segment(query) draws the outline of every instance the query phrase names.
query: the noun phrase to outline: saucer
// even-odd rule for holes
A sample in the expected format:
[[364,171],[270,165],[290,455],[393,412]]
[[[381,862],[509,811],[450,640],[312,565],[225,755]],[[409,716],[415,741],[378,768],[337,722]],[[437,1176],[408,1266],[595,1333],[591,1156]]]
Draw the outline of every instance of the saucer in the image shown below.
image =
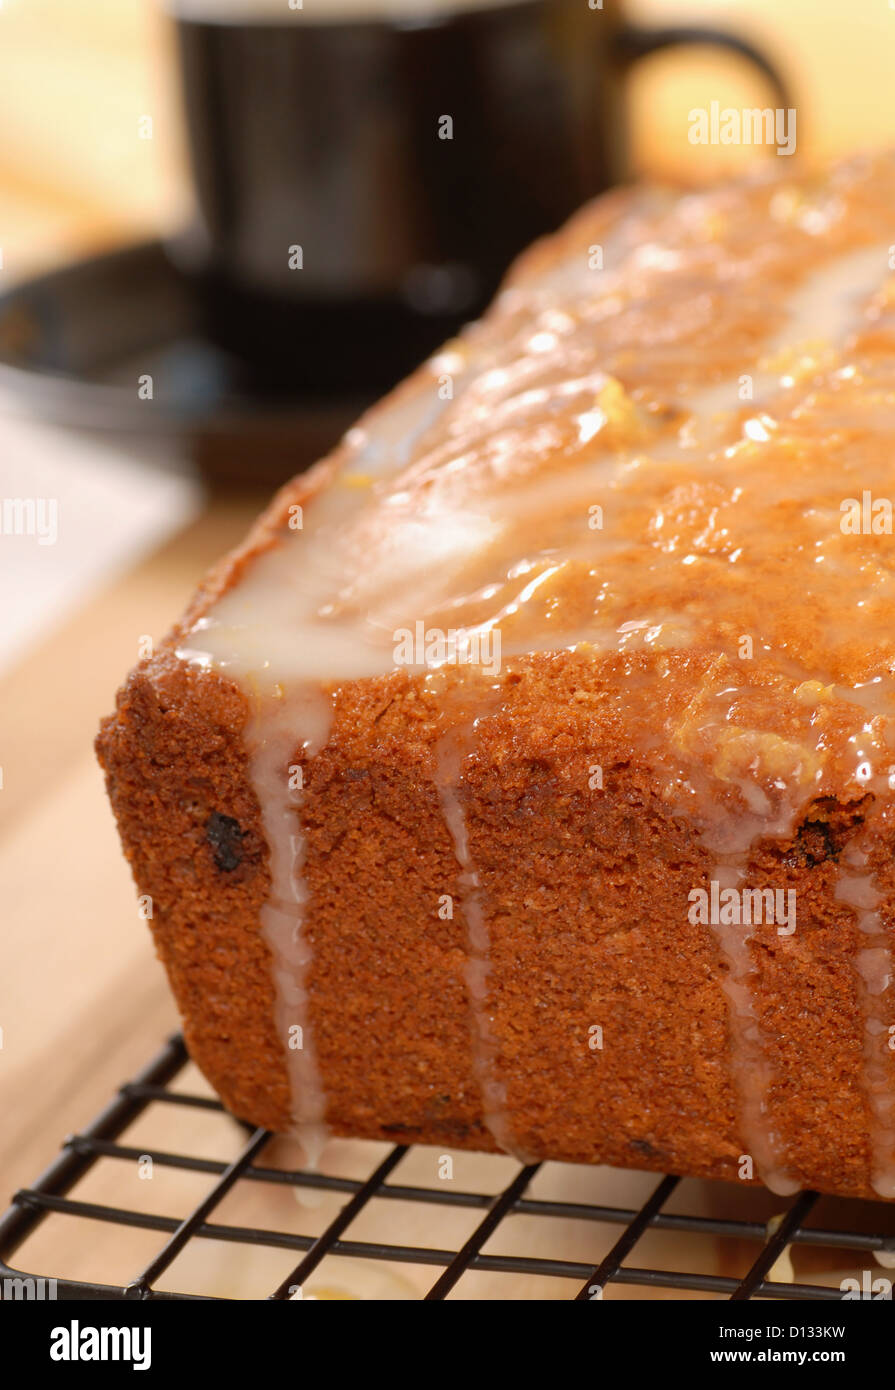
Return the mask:
[[77,430],[108,432],[161,443],[161,455],[175,467],[194,467],[211,481],[256,487],[281,483],[325,454],[373,399],[348,390],[303,395],[300,389],[271,388],[259,373],[215,345],[204,327],[197,283],[176,267],[160,241],[152,241],[88,259],[22,283],[0,295],[0,391],[4,408]]

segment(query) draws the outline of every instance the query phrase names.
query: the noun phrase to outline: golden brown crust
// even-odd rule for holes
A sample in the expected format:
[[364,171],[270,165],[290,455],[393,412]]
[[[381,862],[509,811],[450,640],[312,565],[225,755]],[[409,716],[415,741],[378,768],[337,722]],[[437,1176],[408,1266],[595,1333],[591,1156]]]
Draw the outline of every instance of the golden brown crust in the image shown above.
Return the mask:
[[[288,1088],[281,1044],[273,1027],[273,992],[269,953],[258,931],[258,914],[269,889],[265,844],[261,835],[257,803],[246,774],[246,758],[241,739],[247,709],[239,690],[215,674],[196,672],[165,650],[133,672],[118,697],[116,713],[104,721],[96,744],[125,851],[141,894],[150,896],[150,922],[158,955],[167,969],[191,1053],[232,1111],[267,1126],[282,1127],[288,1108]],[[208,829],[213,816],[228,817],[239,830],[237,867],[221,870]]]
[[[681,919],[688,888],[707,881],[712,863],[658,796],[654,779],[629,745],[617,702],[618,660],[596,663],[564,654],[533,657],[511,681],[501,713],[484,723],[466,786],[471,845],[490,907],[492,968],[500,1004],[494,1023],[517,1141],[535,1156],[736,1178],[743,1147],[731,1085],[722,960],[712,932]],[[343,687],[329,745],[310,765],[304,819],[308,843],[310,1014],[331,1127],[338,1134],[490,1149],[470,1055],[463,919],[439,920],[441,895],[459,896],[457,864],[431,779],[439,711],[418,677],[398,675]],[[265,847],[240,737],[247,711],[241,693],[217,675],[195,672],[164,651],[132,676],[97,741],[122,836],[139,888],[153,898],[153,933],[180,1008],[191,1053],[230,1109],[250,1122],[283,1129],[288,1123],[288,1088],[282,1047],[275,1033],[269,955],[257,922],[268,887]],[[758,1013],[774,1040],[769,1105],[789,1170],[818,1190],[868,1196],[868,1114],[861,1087],[861,1020],[852,961],[860,943],[852,914],[832,893],[840,850],[861,824],[861,809],[818,807],[790,844],[761,844],[752,858],[763,882],[799,891],[799,932],[781,939],[773,925],[757,928],[751,946]],[[238,824],[237,867],[218,862],[207,826],[213,814]],[[587,792],[589,767],[605,769],[602,794]],[[588,1046],[593,1024],[604,1030],[601,1050]],[[877,845],[881,865],[893,845]]]

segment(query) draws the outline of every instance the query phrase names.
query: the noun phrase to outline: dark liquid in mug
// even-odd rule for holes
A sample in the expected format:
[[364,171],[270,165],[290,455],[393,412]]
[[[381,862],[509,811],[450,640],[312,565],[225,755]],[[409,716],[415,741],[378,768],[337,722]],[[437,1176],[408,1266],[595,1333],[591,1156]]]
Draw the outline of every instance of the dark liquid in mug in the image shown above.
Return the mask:
[[[383,390],[486,307],[513,255],[612,180],[600,124],[583,94],[600,89],[599,68],[555,24],[564,6],[532,1],[461,8],[404,4],[376,5],[370,0],[306,0],[302,12],[268,2],[258,6],[195,3],[176,7],[194,175],[208,242],[201,269],[210,330],[218,342],[253,366],[267,385],[313,392]],[[397,23],[368,22],[381,10],[418,13]],[[583,8],[585,30],[597,36],[604,16]],[[345,22],[319,22],[337,13]]]
[[673,45],[713,44],[746,57],[776,89],[778,105],[790,102],[773,64],[739,36],[698,26],[631,28],[619,0],[599,9],[598,0],[301,0],[208,0],[168,0],[178,24],[189,134],[205,243],[198,269],[211,332],[268,388],[281,386],[288,393],[380,393],[487,306],[513,256],[540,235],[554,229],[588,198],[625,178],[627,164],[624,113],[624,77],[636,59]]

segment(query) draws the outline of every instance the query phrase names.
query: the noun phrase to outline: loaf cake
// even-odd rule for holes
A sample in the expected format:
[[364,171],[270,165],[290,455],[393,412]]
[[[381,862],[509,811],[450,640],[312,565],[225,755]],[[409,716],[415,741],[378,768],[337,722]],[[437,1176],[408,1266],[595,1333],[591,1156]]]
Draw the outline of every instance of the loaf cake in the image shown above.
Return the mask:
[[181,623],[130,675],[97,741],[113,809],[196,1062],[236,1117],[300,1137],[310,1163],[328,1133],[632,1167],[863,1197],[895,1198],[895,995],[891,986],[895,892],[895,620],[891,493],[895,487],[895,158],[854,158],[817,179],[774,168],[709,192],[626,189],[599,200],[519,259],[490,310],[362,419],[331,456],[281,490],[241,547],[210,573]]

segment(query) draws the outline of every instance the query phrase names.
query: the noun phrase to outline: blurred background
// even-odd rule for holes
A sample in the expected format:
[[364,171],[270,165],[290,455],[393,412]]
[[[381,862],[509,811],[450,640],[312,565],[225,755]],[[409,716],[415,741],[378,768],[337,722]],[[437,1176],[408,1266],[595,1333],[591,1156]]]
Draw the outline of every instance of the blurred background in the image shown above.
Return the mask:
[[[195,315],[196,200],[174,24],[155,0],[0,0],[0,498],[53,504],[58,524],[51,544],[5,521],[0,530],[0,859],[5,927],[0,947],[0,1206],[157,1046],[177,1022],[119,848],[92,751],[97,724],[148,638],[159,641],[208,567],[239,539],[274,483],[328,447],[357,411],[365,382],[377,395],[397,371],[355,321],[333,333],[335,378],[309,384],[288,358],[276,384],[278,358],[247,369],[211,346],[209,323]],[[893,0],[629,0],[623,16],[642,25],[708,25],[748,39],[778,69],[798,110],[798,161],[809,164],[895,141],[895,105],[891,98],[895,28]],[[771,83],[742,56],[698,45],[658,52],[637,62],[622,82],[602,72],[613,99],[612,127],[599,130],[607,181],[620,166],[615,106],[625,106],[629,135],[628,175],[701,184],[753,160],[776,160],[769,149],[689,144],[688,111],[715,101],[736,108],[776,105]],[[274,103],[296,95],[287,71],[277,87],[234,63],[221,105],[212,43],[193,70],[192,117],[228,134],[205,150],[206,169],[224,162],[242,134],[261,142]],[[387,193],[382,221],[322,216],[320,261],[361,248],[377,252],[377,274],[400,254],[405,221],[388,215],[398,181],[387,140],[367,141],[362,121],[351,162],[357,191],[373,169]],[[401,283],[434,332],[484,293],[450,267]],[[341,99],[340,119],[386,111],[392,94],[373,81],[341,80],[338,63],[323,82],[308,73],[307,100]],[[338,156],[312,121],[297,125],[307,186],[336,201],[346,195]],[[244,168],[252,233],[261,236],[282,210],[277,177],[253,203],[252,180],[265,163],[249,149]],[[280,0],[182,0],[195,6],[245,12]],[[339,393],[340,344],[359,346],[353,380]],[[409,66],[405,92],[423,102],[432,73]],[[440,212],[448,223],[464,200],[466,167]],[[74,1235],[66,1256],[70,1273],[83,1272],[86,1242]],[[335,310],[324,295],[315,306],[321,335]],[[592,85],[581,53],[568,84]],[[360,68],[371,59],[362,43],[345,51]],[[348,0],[304,0],[318,15]],[[588,0],[565,0],[566,13],[586,11]],[[489,225],[473,228],[472,256]],[[96,1245],[93,1278],[102,1273],[102,1246]],[[230,104],[239,101],[240,120],[227,126]],[[489,168],[472,171],[488,193]]]
[[[188,215],[191,198],[171,25],[153,0],[3,0],[0,54],[0,224],[3,228],[4,282],[106,247],[177,228]],[[895,11],[888,0],[695,0],[630,0],[626,12],[633,19],[659,23],[700,19],[755,39],[784,69],[798,98],[800,156],[814,162],[864,146],[877,146],[895,139],[895,106],[890,99]],[[741,59],[690,49],[653,56],[633,75],[630,92],[634,170],[655,176],[706,179],[717,169],[756,155],[737,147],[713,147],[710,157],[685,142],[686,112],[716,96],[731,106],[764,104],[758,83]],[[138,139],[138,121],[148,113],[154,116],[154,139]]]

